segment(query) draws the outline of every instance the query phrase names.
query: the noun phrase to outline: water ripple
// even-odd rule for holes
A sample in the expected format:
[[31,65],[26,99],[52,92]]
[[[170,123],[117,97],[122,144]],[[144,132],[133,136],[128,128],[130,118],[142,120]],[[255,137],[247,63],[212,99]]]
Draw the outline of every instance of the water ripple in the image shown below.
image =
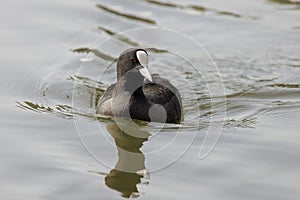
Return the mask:
[[108,7],[100,4],[95,5],[100,9],[101,9],[112,14],[127,18],[127,19],[132,20],[143,22],[149,24],[155,25],[156,24],[155,20],[150,19],[141,17],[134,15],[121,12]]
[[[236,18],[240,18],[245,17],[240,14],[229,11],[223,10],[219,10],[212,8],[204,7],[206,6],[188,4],[186,5],[173,3],[169,2],[165,2],[154,0],[143,0],[151,4],[156,5],[162,7],[166,7],[180,10],[191,11],[195,11],[200,13],[209,12],[219,15],[224,16],[228,16]],[[256,17],[252,17],[248,16],[247,18],[256,19]]]

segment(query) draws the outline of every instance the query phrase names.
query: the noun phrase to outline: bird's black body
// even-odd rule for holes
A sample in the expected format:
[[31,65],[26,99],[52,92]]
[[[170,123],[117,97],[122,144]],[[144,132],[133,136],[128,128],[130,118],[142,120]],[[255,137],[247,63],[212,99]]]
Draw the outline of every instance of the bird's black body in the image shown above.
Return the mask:
[[[117,83],[110,85],[100,98],[97,108],[97,113],[104,115],[123,117],[131,117],[129,118],[149,121],[175,123],[180,123],[182,116],[182,106],[180,94],[176,88],[167,80],[162,78],[157,75],[151,75],[141,71],[147,68],[140,63],[141,55],[147,55],[146,51],[141,49],[129,49],[121,54],[118,60],[117,67]],[[145,77],[151,79],[146,81]]]

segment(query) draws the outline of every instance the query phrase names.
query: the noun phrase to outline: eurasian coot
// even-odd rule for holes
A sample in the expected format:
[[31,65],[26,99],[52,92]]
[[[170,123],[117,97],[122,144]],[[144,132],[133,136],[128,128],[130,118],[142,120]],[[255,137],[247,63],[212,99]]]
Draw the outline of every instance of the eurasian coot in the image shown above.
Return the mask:
[[147,121],[173,123],[180,123],[182,116],[182,106],[181,97],[177,89],[167,80],[160,77],[156,74],[151,75],[148,69],[148,53],[143,49],[129,49],[123,52],[122,52],[118,59],[117,66],[117,82],[108,87],[99,100],[97,108],[97,113],[99,114],[118,117],[129,117],[133,119],[137,119]]

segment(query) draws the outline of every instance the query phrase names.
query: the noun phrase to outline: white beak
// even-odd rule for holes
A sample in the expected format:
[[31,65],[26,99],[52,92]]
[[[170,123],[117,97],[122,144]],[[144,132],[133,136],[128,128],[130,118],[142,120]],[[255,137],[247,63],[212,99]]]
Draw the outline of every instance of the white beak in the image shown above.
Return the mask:
[[149,71],[146,67],[144,67],[139,70],[139,71],[142,75],[143,76],[148,80],[151,82],[153,82],[152,77]]
[[146,52],[142,50],[140,50],[136,52],[136,55],[139,62],[141,64],[142,68],[139,70],[142,75],[151,82],[153,82],[152,77],[148,69],[148,56]]

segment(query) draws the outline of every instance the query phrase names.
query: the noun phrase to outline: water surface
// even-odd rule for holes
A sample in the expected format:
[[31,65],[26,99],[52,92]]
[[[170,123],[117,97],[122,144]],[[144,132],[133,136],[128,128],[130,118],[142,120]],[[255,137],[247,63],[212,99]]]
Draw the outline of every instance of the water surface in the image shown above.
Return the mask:
[[[299,136],[300,100],[300,35],[300,5],[297,1],[281,0],[246,0],[242,2],[212,0],[194,1],[122,0],[40,1],[30,0],[18,1],[1,1],[0,13],[2,28],[0,32],[1,40],[1,96],[0,100],[1,120],[1,161],[0,170],[1,196],[6,199],[121,199],[131,197],[143,199],[288,199],[299,199],[300,140]],[[95,106],[100,95],[115,79],[115,62],[120,52],[130,47],[142,47],[148,49],[151,71],[169,79],[182,93],[185,115],[182,125],[167,125],[139,122],[137,127],[127,126],[126,122],[120,122],[134,135],[128,135],[112,119],[100,118],[95,115]],[[221,137],[212,152],[204,159],[198,160],[199,151],[209,128],[223,126]],[[203,46],[216,64],[216,68],[205,51],[187,40],[183,35],[192,38]],[[217,134],[212,137],[208,146],[214,144]],[[200,74],[193,66],[200,68]]]

